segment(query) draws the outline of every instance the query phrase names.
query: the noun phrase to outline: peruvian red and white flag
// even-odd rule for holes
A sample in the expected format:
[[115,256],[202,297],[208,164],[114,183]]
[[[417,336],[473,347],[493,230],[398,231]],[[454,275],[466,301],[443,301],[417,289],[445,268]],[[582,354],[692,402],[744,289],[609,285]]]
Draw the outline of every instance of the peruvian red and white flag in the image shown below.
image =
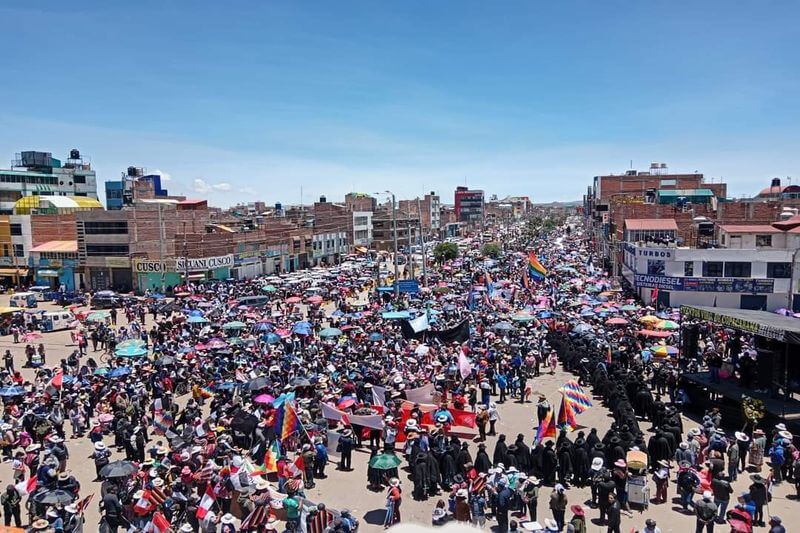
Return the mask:
[[152,505],[150,501],[150,490],[144,490],[142,495],[137,501],[134,505],[133,510],[135,514],[139,516],[143,516],[147,514],[150,510]]
[[153,528],[156,533],[166,533],[170,528],[171,524],[161,512],[156,512],[152,518],[152,522]]
[[288,470],[293,477],[304,477],[305,466],[303,456],[299,455],[293,463],[287,464]]
[[215,502],[216,496],[210,484],[206,485],[206,491],[199,503],[198,508],[196,513],[196,517],[201,520],[204,519]]
[[37,477],[33,476],[26,481],[23,481],[15,485],[15,488],[20,495],[21,496],[25,496],[30,494],[37,489]]

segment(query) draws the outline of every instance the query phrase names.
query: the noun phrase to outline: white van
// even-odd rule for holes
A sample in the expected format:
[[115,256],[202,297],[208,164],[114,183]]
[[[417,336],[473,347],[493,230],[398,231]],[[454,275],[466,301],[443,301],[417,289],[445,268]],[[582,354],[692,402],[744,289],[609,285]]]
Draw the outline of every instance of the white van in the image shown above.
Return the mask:
[[19,292],[21,293],[16,293],[11,296],[9,301],[11,307],[28,308],[33,308],[38,307],[38,299],[36,294],[32,292]]
[[37,301],[45,301],[45,294],[53,292],[52,288],[48,286],[31,286],[28,290],[36,295]]
[[51,312],[44,313],[41,319],[41,329],[46,332],[66,329],[70,329],[71,325],[75,320],[75,316],[70,311],[57,311]]

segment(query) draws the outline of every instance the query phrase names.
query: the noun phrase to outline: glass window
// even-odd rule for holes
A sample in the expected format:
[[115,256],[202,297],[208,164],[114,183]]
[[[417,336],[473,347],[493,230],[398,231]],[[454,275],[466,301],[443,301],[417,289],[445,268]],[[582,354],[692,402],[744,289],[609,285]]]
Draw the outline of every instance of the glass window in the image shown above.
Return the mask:
[[10,231],[10,235],[15,236],[21,236],[22,234],[22,228],[21,224],[17,223],[13,223],[9,225]]
[[127,221],[103,221],[105,222],[86,221],[84,223],[85,233],[90,235],[109,234],[128,234],[128,226]]
[[767,262],[767,278],[771,278],[786,279],[791,278],[791,263],[787,262]]
[[703,277],[723,277],[723,262],[707,262],[709,261],[703,263]]
[[756,246],[763,247],[772,247],[772,235],[756,235]]
[[684,262],[684,276],[686,277],[690,277],[694,276],[694,262],[692,261],[688,261]]
[[85,184],[86,182],[86,177],[81,175],[75,175],[74,178],[74,183],[77,184]]
[[14,251],[14,255],[17,257],[24,257],[24,248],[22,244],[13,244]]
[[725,277],[736,277],[747,278],[751,276],[751,262],[725,262],[724,273]]
[[86,252],[87,256],[109,256],[124,257],[129,255],[129,246],[126,244],[122,245],[100,244],[86,244]]

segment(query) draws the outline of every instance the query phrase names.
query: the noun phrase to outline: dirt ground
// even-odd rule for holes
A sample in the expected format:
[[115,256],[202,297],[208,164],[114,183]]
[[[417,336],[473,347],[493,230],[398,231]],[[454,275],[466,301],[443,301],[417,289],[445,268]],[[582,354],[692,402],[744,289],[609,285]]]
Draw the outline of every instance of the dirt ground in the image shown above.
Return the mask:
[[[382,524],[385,493],[368,491],[366,468],[368,451],[354,452],[353,472],[337,472],[332,463],[327,470],[328,478],[318,481],[315,488],[306,492],[312,501],[321,501],[336,509],[348,508],[361,522],[363,531],[380,531]],[[682,514],[677,503],[675,484],[671,482],[669,492],[672,501],[661,505],[652,505],[646,510],[634,510],[631,517],[624,516],[621,530],[626,532],[641,529],[646,518],[654,518],[662,532],[692,532],[695,528],[695,517]],[[88,458],[93,451],[88,437],[66,441],[70,455],[68,468],[82,484],[81,496],[96,493],[96,498],[86,513],[85,531],[95,531],[98,520],[99,483],[94,483],[94,463]],[[535,404],[508,402],[500,406],[500,420],[496,428],[512,442],[518,433],[526,434],[526,443],[530,444],[534,435]],[[794,531],[793,522],[800,521],[800,507],[794,497],[794,487],[786,482],[775,488],[769,511],[782,517],[788,531]],[[402,521],[428,525],[437,497],[418,503],[411,496],[411,483],[403,472],[404,497],[402,507]],[[67,356],[75,347],[71,345],[69,330],[43,334],[38,342],[45,344],[49,366]],[[545,374],[528,382],[534,390],[545,393],[550,402],[557,405],[559,400],[558,388],[571,377],[559,368],[554,375]],[[595,400],[595,406],[578,416],[578,422],[585,428],[597,427],[602,435],[612,420],[607,410]],[[12,349],[18,369],[24,362],[24,344],[13,344],[11,336],[0,337],[0,350]],[[569,504],[586,504],[590,499],[590,489],[570,488],[567,492]],[[551,487],[541,487],[538,512],[540,521],[552,516],[547,507]],[[0,480],[4,486],[12,480],[10,463],[2,463],[0,467]],[[734,485],[735,494],[747,490],[750,480],[744,474]],[[606,532],[606,527],[591,523],[587,529],[591,532]],[[587,518],[596,522],[599,511],[587,508]],[[491,458],[495,438],[490,438],[486,446]],[[697,423],[687,418],[683,421],[687,429]],[[32,379],[32,369],[23,369],[23,376]],[[8,305],[8,295],[1,295],[0,305]],[[716,531],[729,531],[728,525],[716,525]],[[52,304],[43,304],[40,309],[53,309]],[[121,454],[115,452],[111,460],[119,459]],[[649,483],[653,495],[655,490],[651,479]],[[474,454],[477,448],[473,444],[470,451]],[[98,359],[100,352],[93,354],[89,354]],[[487,528],[495,524],[489,520]]]

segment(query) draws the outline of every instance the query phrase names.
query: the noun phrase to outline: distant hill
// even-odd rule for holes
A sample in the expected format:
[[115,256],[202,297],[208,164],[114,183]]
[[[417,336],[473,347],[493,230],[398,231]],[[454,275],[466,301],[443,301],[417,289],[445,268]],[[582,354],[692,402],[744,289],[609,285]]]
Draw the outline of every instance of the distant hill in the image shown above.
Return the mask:
[[533,207],[548,208],[557,208],[576,207],[581,205],[584,203],[579,200],[578,201],[566,202],[561,202],[539,203],[532,203]]

